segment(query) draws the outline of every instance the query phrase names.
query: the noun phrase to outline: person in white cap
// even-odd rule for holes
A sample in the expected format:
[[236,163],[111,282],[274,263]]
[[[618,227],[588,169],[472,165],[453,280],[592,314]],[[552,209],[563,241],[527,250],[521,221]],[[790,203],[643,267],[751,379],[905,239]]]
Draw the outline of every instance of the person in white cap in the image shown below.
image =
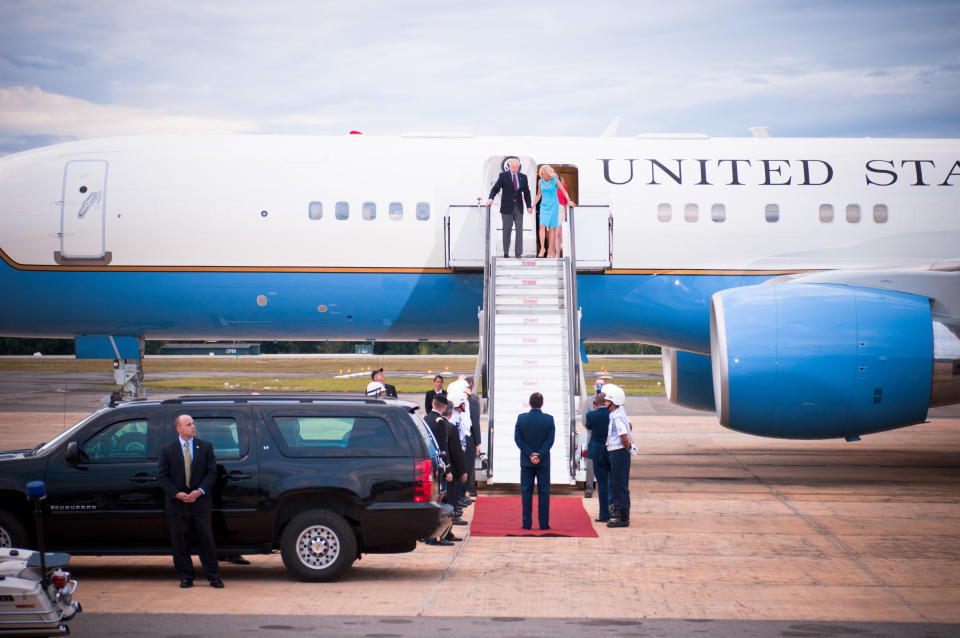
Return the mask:
[[620,387],[612,383],[606,383],[602,389],[607,408],[610,412],[608,435],[606,444],[610,466],[610,490],[613,509],[610,519],[607,523],[607,527],[628,527],[630,514],[629,475],[632,455],[637,454],[637,449],[633,444],[631,432],[632,428],[623,406],[625,402],[625,393]]

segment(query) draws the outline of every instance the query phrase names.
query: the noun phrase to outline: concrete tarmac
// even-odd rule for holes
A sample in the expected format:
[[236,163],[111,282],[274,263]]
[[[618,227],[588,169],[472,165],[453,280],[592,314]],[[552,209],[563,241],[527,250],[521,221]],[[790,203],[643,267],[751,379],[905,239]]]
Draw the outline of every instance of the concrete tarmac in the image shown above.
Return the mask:
[[[455,530],[466,538],[451,548],[422,546],[410,554],[363,556],[341,581],[322,585],[291,581],[277,555],[250,556],[251,566],[223,565],[224,591],[202,586],[180,591],[168,557],[76,557],[71,561],[85,612],[71,623],[77,635],[234,635],[239,634],[408,636],[434,630],[451,635],[553,636],[580,633],[623,635],[946,636],[960,633],[960,406],[930,410],[929,423],[866,437],[861,441],[789,441],[752,437],[722,429],[711,414],[683,410],[658,397],[631,397],[627,406],[641,453],[631,470],[632,521],[629,529],[610,529],[596,523],[599,538],[471,538],[467,526]],[[32,446],[55,435],[99,406],[109,374],[0,372],[0,449]],[[598,514],[596,497],[583,501],[592,518]],[[582,498],[582,491],[569,490],[556,496]]]

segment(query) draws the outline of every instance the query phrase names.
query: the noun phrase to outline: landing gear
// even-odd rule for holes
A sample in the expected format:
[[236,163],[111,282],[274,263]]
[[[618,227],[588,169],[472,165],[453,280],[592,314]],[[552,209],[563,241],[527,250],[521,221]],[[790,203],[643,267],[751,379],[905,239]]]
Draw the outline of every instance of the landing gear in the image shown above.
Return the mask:
[[113,360],[114,377],[117,387],[111,395],[111,400],[115,402],[137,399],[142,399],[146,397],[145,387],[143,383],[143,373],[142,364],[144,353],[144,340],[141,336],[138,340],[139,350],[139,359],[126,359],[118,358]]

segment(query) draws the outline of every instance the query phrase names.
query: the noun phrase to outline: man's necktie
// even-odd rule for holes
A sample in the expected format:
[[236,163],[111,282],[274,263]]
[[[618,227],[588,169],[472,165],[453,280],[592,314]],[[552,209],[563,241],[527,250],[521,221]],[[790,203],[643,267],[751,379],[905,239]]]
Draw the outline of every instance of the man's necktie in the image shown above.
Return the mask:
[[513,183],[515,191],[515,192],[519,192],[518,180],[517,176],[514,172],[513,177]]
[[188,489],[190,485],[191,471],[191,463],[192,459],[189,447],[190,443],[188,442],[183,445],[184,466],[185,470],[186,485]]

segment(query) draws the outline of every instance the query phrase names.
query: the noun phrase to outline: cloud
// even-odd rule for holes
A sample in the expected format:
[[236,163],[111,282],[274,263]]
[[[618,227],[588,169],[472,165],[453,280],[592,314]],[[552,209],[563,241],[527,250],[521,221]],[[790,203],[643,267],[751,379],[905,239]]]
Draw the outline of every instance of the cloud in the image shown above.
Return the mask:
[[23,136],[42,135],[69,139],[124,135],[173,133],[192,134],[244,133],[256,130],[256,124],[247,118],[211,117],[169,114],[162,109],[147,109],[95,103],[73,97],[47,92],[37,87],[0,88],[0,132],[9,135]]

